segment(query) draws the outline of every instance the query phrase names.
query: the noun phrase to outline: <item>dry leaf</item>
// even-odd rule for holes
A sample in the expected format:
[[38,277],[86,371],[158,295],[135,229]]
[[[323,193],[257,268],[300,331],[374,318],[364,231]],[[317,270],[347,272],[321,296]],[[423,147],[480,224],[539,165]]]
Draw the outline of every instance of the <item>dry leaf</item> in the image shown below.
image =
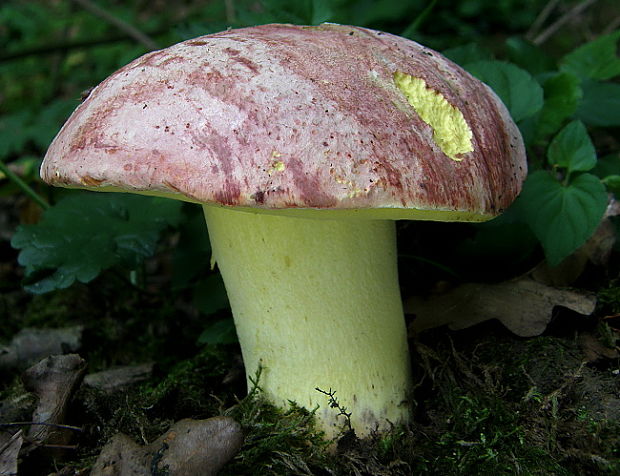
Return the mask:
[[13,368],[24,369],[36,362],[51,355],[57,355],[76,351],[80,348],[83,329],[82,325],[57,329],[47,329],[25,328],[15,335],[8,346],[0,347],[0,368],[13,369]]
[[598,339],[593,335],[589,333],[581,333],[579,336],[578,341],[583,352],[586,360],[591,363],[601,360],[608,359],[617,359],[620,355],[617,349],[610,348],[606,346]]
[[463,329],[491,319],[498,319],[511,331],[519,336],[526,337],[538,335],[544,331],[552,316],[552,311],[555,306],[563,306],[581,314],[588,315],[594,311],[596,300],[592,295],[547,286],[528,278],[522,278],[517,280],[504,282],[497,284],[485,284],[467,283],[456,287],[445,293],[434,295],[428,298],[416,297],[410,298],[405,304],[405,312],[417,315],[412,325],[414,332],[447,324],[454,330]]
[[148,379],[151,375],[153,370],[153,363],[146,363],[137,365],[127,366],[120,367],[103,371],[86,375],[84,379],[84,384],[91,387],[101,390],[107,393],[112,393]]
[[69,429],[53,426],[64,423],[69,400],[81,381],[86,369],[85,361],[78,354],[70,354],[66,355],[51,356],[41,361],[24,372],[22,379],[26,389],[36,394],[39,399],[37,407],[33,413],[32,422],[43,423],[47,425],[32,425],[28,435],[29,440],[50,445],[65,445],[70,441],[71,433]]
[[239,450],[243,442],[243,437],[240,425],[229,417],[215,417],[205,420],[184,419],[174,424],[170,429],[154,442],[146,446],[140,446],[124,434],[115,435],[103,449],[92,470],[91,476],[149,476],[153,474],[166,474],[170,476],[191,476],[195,475],[208,476],[215,475]]
[[22,430],[18,430],[15,434],[4,433],[0,433],[0,476],[8,476],[17,475],[18,461],[18,457],[23,441]]

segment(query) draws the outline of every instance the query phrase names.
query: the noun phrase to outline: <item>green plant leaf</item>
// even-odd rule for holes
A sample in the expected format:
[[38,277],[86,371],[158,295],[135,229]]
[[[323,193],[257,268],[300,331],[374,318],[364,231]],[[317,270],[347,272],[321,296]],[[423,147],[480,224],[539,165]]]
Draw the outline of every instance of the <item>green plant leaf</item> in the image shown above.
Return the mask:
[[184,216],[179,228],[179,241],[173,253],[172,287],[176,290],[185,288],[197,280],[199,276],[206,275],[210,268],[211,248],[206,224],[202,208],[191,204],[184,204]]
[[582,82],[583,98],[579,106],[576,114],[579,119],[590,125],[604,127],[615,127],[620,126],[620,84],[599,82],[595,81],[586,80]]
[[509,110],[513,118],[517,122],[533,115],[540,111],[543,105],[543,91],[539,83],[526,71],[510,63],[498,61],[479,61],[465,65],[466,69],[475,76],[490,86],[502,100]]
[[579,78],[570,73],[560,72],[549,77],[545,80],[543,85],[544,93],[544,104],[539,117],[537,128],[537,137],[543,138],[558,131],[562,124],[566,120],[574,114],[583,95]]
[[235,328],[234,322],[232,318],[228,318],[219,320],[207,326],[198,338],[198,343],[201,344],[216,345],[236,343],[238,341]]
[[537,171],[530,175],[526,181],[518,201],[519,212],[542,244],[548,263],[553,266],[557,265],[586,241],[594,232],[603,216],[607,205],[607,194],[604,186],[596,176],[586,173],[579,175],[568,185],[562,185],[549,171]]
[[610,175],[605,177],[602,181],[607,187],[607,188],[617,196],[620,194],[620,175]]
[[327,0],[312,0],[311,5],[311,24],[317,25],[324,22],[330,21],[333,17],[334,13],[329,1]]
[[614,32],[600,37],[592,41],[581,46],[570,53],[564,56],[560,62],[561,69],[571,72],[579,77],[600,80],[606,80],[614,77],[620,75],[620,59],[617,52],[620,35],[620,29]]
[[620,175],[620,152],[608,155],[598,158],[596,165],[590,172],[597,176],[601,178],[606,177],[612,175]]
[[547,157],[550,164],[554,166],[558,166],[567,169],[569,174],[575,171],[587,171],[592,169],[596,164],[596,152],[586,129],[582,122],[576,120],[565,126],[552,140],[547,151]]
[[511,37],[506,40],[506,47],[508,58],[511,62],[524,69],[533,75],[537,75],[556,69],[553,60],[539,47],[520,37]]
[[176,225],[180,218],[181,203],[177,201],[124,194],[75,193],[65,197],[54,206],[45,211],[40,223],[20,226],[13,237],[11,245],[20,250],[18,261],[26,268],[25,288],[34,293],[43,293],[56,289],[66,288],[76,281],[86,283],[94,279],[104,270],[118,264],[134,268],[146,257],[153,254],[160,234],[167,226]]
[[460,65],[464,65],[480,61],[493,60],[493,55],[489,50],[476,43],[469,43],[469,44],[447,49],[442,52],[442,54],[452,61]]
[[212,314],[220,310],[229,308],[229,303],[224,283],[220,274],[216,273],[210,275],[206,278],[202,280],[195,286],[193,296],[193,303],[196,308],[206,315]]

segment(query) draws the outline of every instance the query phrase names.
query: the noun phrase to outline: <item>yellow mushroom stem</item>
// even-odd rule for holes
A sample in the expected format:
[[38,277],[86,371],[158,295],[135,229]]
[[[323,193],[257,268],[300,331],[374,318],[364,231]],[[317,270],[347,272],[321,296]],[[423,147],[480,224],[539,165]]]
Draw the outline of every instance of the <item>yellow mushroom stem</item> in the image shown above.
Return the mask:
[[410,364],[397,273],[395,229],[394,222],[389,220],[328,220],[286,217],[261,213],[250,213],[212,206],[204,206],[214,258],[223,276],[234,317],[248,378],[253,377],[260,365],[262,369],[259,385],[267,398],[278,406],[285,407],[292,401],[311,410],[318,407],[316,414],[319,427],[331,438],[338,435],[346,422],[336,409],[330,407],[328,397],[315,389],[336,391],[335,398],[351,414],[350,423],[358,436],[366,436],[376,429],[380,431],[409,418]]

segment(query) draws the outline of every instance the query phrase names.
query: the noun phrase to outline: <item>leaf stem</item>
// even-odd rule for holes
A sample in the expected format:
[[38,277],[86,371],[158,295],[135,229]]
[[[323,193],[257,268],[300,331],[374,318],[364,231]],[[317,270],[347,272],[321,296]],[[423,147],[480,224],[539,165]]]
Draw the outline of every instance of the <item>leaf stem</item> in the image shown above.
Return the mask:
[[422,12],[420,12],[401,34],[401,36],[409,38],[417,31],[437,4],[438,0],[432,0],[424,9]]
[[25,182],[16,174],[12,171],[9,168],[1,159],[0,161],[0,172],[4,173],[8,178],[12,181],[27,195],[35,202],[44,210],[46,210],[51,206]]
[[404,254],[398,254],[399,258],[415,260],[431,265],[451,275],[456,278],[460,278],[459,274],[451,268],[436,261],[420,256],[416,255]]
[[123,20],[113,15],[90,0],[72,0],[76,3],[92,14],[98,17],[122,31],[149,50],[155,50],[159,48],[156,42],[146,34],[137,28]]

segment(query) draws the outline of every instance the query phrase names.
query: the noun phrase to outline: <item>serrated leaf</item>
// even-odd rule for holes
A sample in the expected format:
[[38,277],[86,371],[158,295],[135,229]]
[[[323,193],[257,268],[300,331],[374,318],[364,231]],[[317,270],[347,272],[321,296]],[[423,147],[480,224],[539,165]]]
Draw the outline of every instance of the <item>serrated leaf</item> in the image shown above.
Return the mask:
[[547,151],[547,157],[550,164],[567,169],[569,173],[576,171],[587,171],[592,169],[596,164],[596,152],[584,124],[579,121],[572,121],[561,130],[552,140]]
[[582,83],[583,97],[576,114],[579,119],[586,123],[594,126],[609,127],[613,127],[620,126],[620,84],[612,83],[605,83],[587,80]]
[[559,129],[563,122],[574,114],[583,95],[580,79],[570,73],[558,73],[546,79],[543,85],[544,93],[544,104],[539,117],[537,135],[539,137],[545,137],[556,132]]
[[465,69],[482,81],[489,85],[502,100],[507,107],[516,123],[539,112],[543,105],[543,90],[539,83],[526,71],[510,63],[497,61],[479,61],[465,65]]
[[530,175],[526,181],[518,201],[519,211],[543,246],[547,260],[551,266],[557,265],[586,241],[593,233],[601,221],[607,205],[607,194],[604,186],[596,176],[586,173],[579,175],[568,185],[563,184],[547,171],[539,171]]
[[614,32],[600,37],[592,41],[581,46],[570,53],[564,56],[560,62],[561,69],[571,72],[579,77],[600,80],[606,80],[614,77],[620,75],[620,59],[617,52],[620,38],[620,29]]
[[29,133],[28,126],[31,120],[31,112],[25,109],[12,114],[0,116],[0,160],[1,160],[20,150],[29,139]]
[[137,266],[144,258],[153,254],[161,231],[168,226],[176,225],[180,218],[181,203],[171,200],[124,194],[75,193],[67,196],[45,212],[38,224],[20,226],[12,238],[12,246],[21,250],[17,261],[26,268],[25,288],[35,294],[68,287],[76,281],[89,282],[106,269],[118,264],[133,268]]

